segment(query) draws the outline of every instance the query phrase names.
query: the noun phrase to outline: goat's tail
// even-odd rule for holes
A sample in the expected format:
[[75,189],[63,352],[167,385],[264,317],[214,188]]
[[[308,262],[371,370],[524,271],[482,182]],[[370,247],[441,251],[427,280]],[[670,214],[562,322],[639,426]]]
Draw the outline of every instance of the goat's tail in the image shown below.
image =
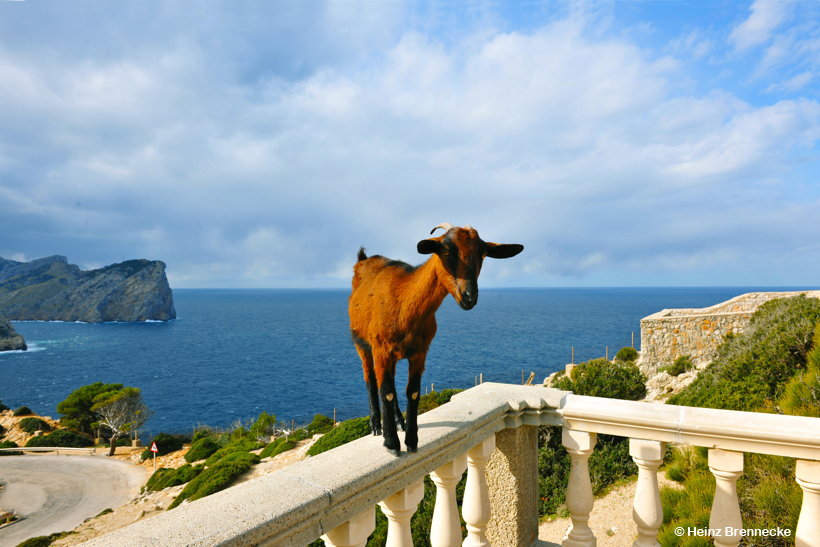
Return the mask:
[[360,247],[357,257],[359,262],[362,261],[366,260],[368,258],[365,252],[365,248],[364,247]]

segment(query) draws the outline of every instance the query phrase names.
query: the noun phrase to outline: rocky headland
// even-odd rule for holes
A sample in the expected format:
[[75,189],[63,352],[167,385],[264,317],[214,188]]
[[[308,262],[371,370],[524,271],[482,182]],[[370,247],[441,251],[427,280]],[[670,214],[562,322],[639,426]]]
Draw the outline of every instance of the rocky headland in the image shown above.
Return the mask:
[[0,352],[4,351],[27,350],[27,346],[22,335],[17,334],[13,326],[7,318],[0,317]]
[[40,320],[77,321],[97,323],[114,321],[131,322],[151,320],[168,321],[176,317],[172,293],[165,274],[165,265],[162,261],[131,260],[97,269],[85,271],[67,261],[65,256],[53,256],[26,262],[18,262],[0,258],[0,314],[12,320]]

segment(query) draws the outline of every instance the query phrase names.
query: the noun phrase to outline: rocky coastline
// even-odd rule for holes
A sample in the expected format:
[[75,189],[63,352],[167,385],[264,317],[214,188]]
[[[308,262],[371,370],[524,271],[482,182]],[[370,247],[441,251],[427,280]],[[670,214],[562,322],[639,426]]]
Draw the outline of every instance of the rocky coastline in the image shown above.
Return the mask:
[[22,335],[17,334],[13,326],[9,320],[3,317],[0,317],[0,352],[9,351],[27,350],[27,345],[24,340]]
[[93,270],[83,271],[77,265],[69,264],[66,257],[57,255],[26,262],[18,262],[0,258],[0,315],[12,320],[77,321],[94,323],[111,322],[166,321],[176,318],[173,297],[165,272],[166,265],[162,261],[131,260]]

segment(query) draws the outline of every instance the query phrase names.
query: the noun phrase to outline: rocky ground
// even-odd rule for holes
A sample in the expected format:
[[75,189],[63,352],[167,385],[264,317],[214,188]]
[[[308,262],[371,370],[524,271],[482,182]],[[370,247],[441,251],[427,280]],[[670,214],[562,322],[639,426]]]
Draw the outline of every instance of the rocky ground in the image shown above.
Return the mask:
[[46,416],[31,415],[25,416],[19,416],[15,417],[12,410],[9,410],[0,412],[0,425],[6,430],[5,434],[0,440],[5,441],[13,441],[19,446],[24,446],[33,435],[27,433],[18,427],[18,423],[25,418],[32,417],[39,418],[45,421],[51,426],[52,430],[59,427],[59,423],[50,417]]

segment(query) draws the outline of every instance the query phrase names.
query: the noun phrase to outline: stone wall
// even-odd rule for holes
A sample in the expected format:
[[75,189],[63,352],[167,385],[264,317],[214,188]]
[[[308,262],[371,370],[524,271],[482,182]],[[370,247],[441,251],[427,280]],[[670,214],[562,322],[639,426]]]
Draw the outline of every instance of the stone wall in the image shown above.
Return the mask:
[[782,292],[748,293],[710,307],[698,309],[667,309],[649,316],[641,320],[641,350],[638,364],[648,377],[655,376],[659,368],[672,364],[680,355],[689,355],[696,365],[711,361],[717,347],[729,333],[740,334],[745,330],[754,311],[762,304],[773,299],[805,294],[810,297],[820,298],[820,291],[802,291],[800,292]]

